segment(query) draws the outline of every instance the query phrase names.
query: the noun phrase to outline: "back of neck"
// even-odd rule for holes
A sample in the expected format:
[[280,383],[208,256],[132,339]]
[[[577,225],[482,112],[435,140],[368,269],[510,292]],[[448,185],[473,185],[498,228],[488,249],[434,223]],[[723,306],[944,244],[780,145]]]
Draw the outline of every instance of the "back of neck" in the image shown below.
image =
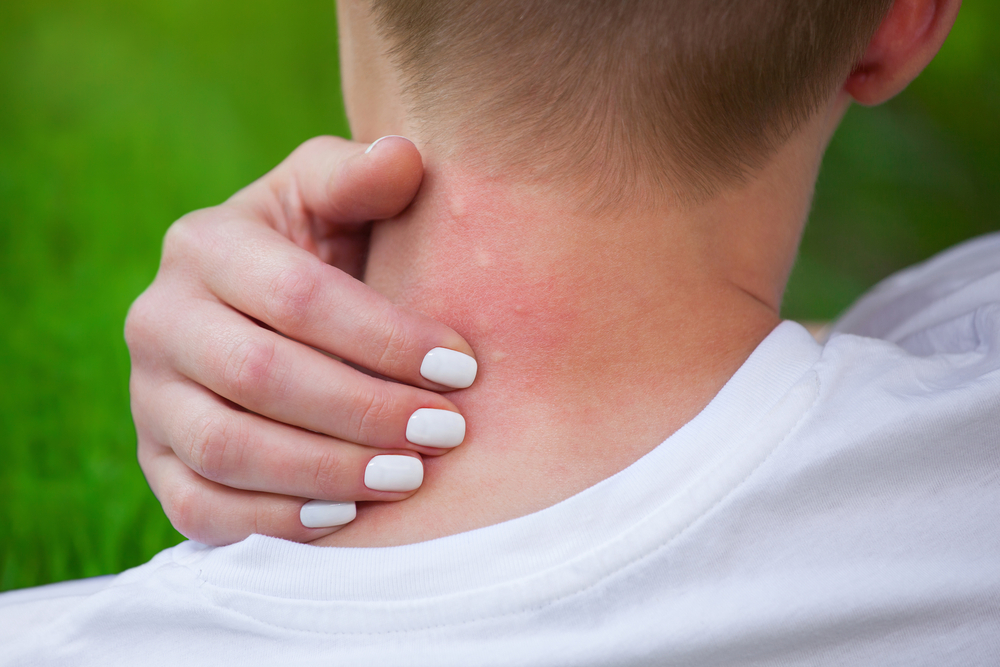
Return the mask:
[[384,546],[417,542],[501,522],[548,507],[620,471],[652,449],[701,411],[778,322],[778,304],[808,204],[808,192],[793,198],[768,198],[752,192],[721,199],[710,206],[600,215],[581,212],[563,195],[493,178],[478,178],[444,164],[430,164],[416,202],[397,219],[375,225],[365,281],[394,301],[426,313],[456,329],[474,347],[481,367],[473,387],[448,394],[468,421],[465,444],[438,458],[425,458],[425,484],[415,496],[403,502],[360,504],[358,520],[318,543],[342,546]]

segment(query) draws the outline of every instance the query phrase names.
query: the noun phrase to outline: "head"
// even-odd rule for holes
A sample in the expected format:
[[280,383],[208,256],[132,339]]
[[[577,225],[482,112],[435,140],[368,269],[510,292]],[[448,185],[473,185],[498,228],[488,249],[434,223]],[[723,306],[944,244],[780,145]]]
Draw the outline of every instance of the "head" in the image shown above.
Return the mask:
[[574,187],[594,195],[604,204],[670,198],[701,200],[751,180],[802,126],[852,96],[866,104],[878,103],[902,89],[933,57],[953,23],[959,0],[508,0],[342,0],[340,11],[345,90],[348,112],[356,139],[367,140],[389,131],[414,137],[426,155],[490,174]]

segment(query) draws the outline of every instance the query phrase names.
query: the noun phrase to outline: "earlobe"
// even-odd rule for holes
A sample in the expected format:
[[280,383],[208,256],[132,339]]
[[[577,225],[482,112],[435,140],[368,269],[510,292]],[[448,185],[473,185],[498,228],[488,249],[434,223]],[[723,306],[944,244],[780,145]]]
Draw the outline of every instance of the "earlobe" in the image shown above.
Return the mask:
[[937,53],[951,29],[961,5],[961,0],[896,0],[884,19],[860,62],[845,82],[845,90],[858,102],[865,105],[876,105],[886,101],[900,92],[926,67]]

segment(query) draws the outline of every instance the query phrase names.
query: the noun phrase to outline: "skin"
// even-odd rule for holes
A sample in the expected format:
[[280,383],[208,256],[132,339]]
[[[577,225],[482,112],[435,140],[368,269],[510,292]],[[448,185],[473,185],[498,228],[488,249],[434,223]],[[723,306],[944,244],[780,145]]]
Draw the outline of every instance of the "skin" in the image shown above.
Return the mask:
[[374,225],[365,281],[393,302],[426,314],[454,328],[477,350],[481,374],[473,387],[449,395],[470,425],[464,445],[452,454],[426,463],[427,478],[421,492],[404,503],[367,503],[359,506],[359,519],[342,530],[314,542],[321,545],[376,546],[411,543],[492,524],[542,509],[613,475],[655,447],[702,410],[779,321],[780,301],[807,214],[823,151],[852,99],[874,105],[896,94],[932,59],[949,31],[959,7],[959,0],[899,0],[890,12],[855,73],[750,181],[697,205],[666,200],[655,210],[620,210],[595,216],[568,205],[583,193],[520,187],[525,178],[485,176],[460,160],[464,147],[428,145],[407,121],[398,85],[362,3],[352,0],[340,4],[346,103],[355,137],[409,133],[424,157],[425,179],[413,204],[399,215]]
[[[338,528],[306,529],[298,519],[306,499],[399,501],[413,492],[380,492],[364,487],[364,469],[374,455],[391,454],[433,458],[447,451],[408,444],[404,433],[409,416],[418,408],[458,409],[440,393],[448,389],[420,377],[418,368],[426,352],[438,346],[473,354],[465,340],[451,328],[391,302],[358,281],[368,240],[368,221],[395,216],[409,204],[423,177],[421,157],[409,140],[388,138],[366,154],[364,145],[324,136],[306,143],[274,170],[218,207],[195,212],[175,223],[167,233],[158,277],[131,307],[124,329],[132,361],[130,387],[140,466],[174,526],[187,537],[209,544],[228,544],[256,532],[298,541],[314,540]],[[332,354],[395,382],[363,373],[322,353]]]

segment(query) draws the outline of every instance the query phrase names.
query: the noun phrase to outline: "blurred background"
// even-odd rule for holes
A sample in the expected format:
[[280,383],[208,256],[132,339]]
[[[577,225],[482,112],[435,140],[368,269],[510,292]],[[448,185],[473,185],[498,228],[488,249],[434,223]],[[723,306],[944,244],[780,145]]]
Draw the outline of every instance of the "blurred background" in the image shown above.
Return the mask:
[[[315,135],[348,133],[339,92],[333,0],[215,2],[131,0],[14,0],[0,4],[0,590],[120,571],[181,540],[165,518],[138,470],[127,388],[129,362],[121,331],[129,304],[155,277],[162,235],[171,222],[188,211],[218,203],[271,168],[303,140]],[[1000,2],[968,1],[950,38],[934,64],[901,96],[879,109],[852,108],[828,152],[799,260],[784,302],[786,318],[829,321],[880,278],[962,240],[1000,227]]]

